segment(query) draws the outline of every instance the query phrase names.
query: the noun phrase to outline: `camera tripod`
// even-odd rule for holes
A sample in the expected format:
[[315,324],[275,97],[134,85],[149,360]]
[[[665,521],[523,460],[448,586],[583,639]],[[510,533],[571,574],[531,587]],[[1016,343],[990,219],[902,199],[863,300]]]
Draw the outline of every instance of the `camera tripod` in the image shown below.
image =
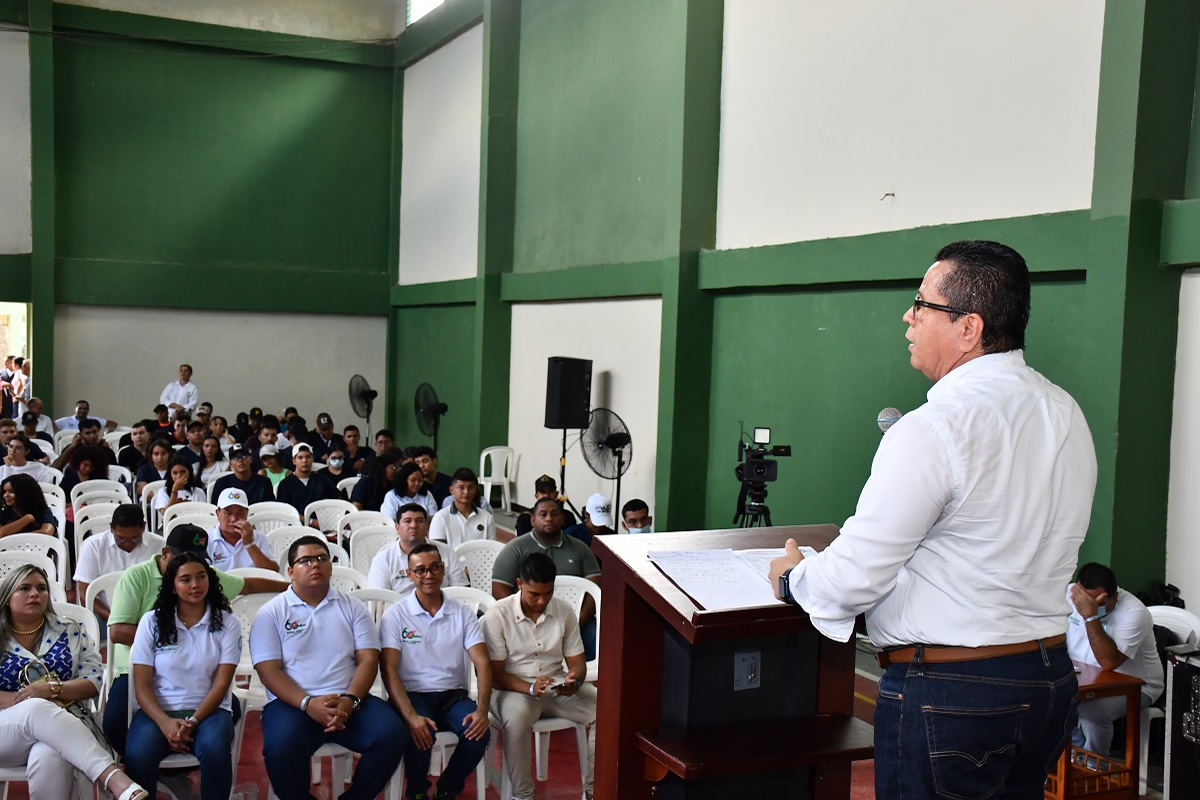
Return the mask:
[[743,481],[737,503],[737,508],[732,522],[740,528],[762,527],[772,525],[770,510],[766,502],[768,492],[764,481]]

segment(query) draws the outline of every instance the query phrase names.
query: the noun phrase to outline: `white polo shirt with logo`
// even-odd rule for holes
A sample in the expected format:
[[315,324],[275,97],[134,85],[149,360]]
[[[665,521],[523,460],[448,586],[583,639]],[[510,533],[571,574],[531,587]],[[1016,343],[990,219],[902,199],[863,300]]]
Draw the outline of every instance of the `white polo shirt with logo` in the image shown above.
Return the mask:
[[[379,649],[378,631],[365,605],[331,586],[323,600],[315,607],[309,606],[291,587],[265,604],[256,615],[249,638],[252,663],[256,666],[264,661],[280,660],[285,672],[310,696],[341,694],[347,691],[357,667],[355,650]],[[268,701],[277,699],[268,689]]]
[[[154,669],[154,691],[162,708],[167,711],[196,710],[211,689],[216,670],[221,664],[238,665],[242,651],[240,619],[230,612],[222,611],[222,629],[216,633],[210,630],[211,607],[197,624],[189,628],[176,616],[176,643],[164,645],[158,643],[159,628],[154,610],[146,613],[139,622],[130,654],[130,664],[149,666]],[[226,693],[220,707],[231,712],[231,691]]]
[[[208,542],[207,551],[212,564],[216,568],[226,571],[239,568],[256,567],[240,537],[232,545],[227,542],[220,533],[219,526],[215,526],[208,531]],[[253,541],[268,558],[275,559],[269,541],[265,535],[256,530],[253,534]]]
[[401,601],[390,606],[385,612],[380,624],[382,646],[400,652],[398,673],[408,692],[435,692],[469,688],[465,651],[485,640],[474,613],[465,605],[445,596],[437,615],[431,615],[421,606],[415,591]]
[[[368,576],[368,587],[388,589],[404,596],[414,593],[414,585],[407,575],[408,557],[400,548],[399,538],[377,552],[372,561]],[[442,586],[465,586],[470,584],[464,564],[454,557],[448,545],[443,542],[426,540],[438,547],[445,569]]]

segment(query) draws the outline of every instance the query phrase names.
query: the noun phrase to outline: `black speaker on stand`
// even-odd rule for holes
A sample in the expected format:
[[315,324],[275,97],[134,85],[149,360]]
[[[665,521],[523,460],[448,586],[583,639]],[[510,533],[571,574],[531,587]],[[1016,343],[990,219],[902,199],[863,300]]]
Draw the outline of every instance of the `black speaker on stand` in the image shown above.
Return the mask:
[[565,486],[565,471],[568,429],[584,429],[589,426],[592,365],[592,360],[564,357],[548,357],[546,405],[544,427],[562,430],[562,452],[560,458],[560,471],[559,490],[565,502],[582,518],[568,499]]

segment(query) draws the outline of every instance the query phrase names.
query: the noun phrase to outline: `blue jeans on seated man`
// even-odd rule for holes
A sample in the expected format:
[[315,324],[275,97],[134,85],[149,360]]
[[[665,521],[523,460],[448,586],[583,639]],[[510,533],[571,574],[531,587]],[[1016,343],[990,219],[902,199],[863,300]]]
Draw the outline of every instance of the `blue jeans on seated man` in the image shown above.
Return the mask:
[[[462,689],[437,692],[409,692],[408,696],[417,713],[434,721],[438,732],[452,732],[459,740],[437,783],[439,793],[457,796],[462,792],[468,775],[472,773],[485,754],[491,731],[486,730],[481,740],[468,740],[464,734],[466,727],[463,723],[465,717],[476,710],[477,706]],[[428,791],[431,785],[428,775],[432,751],[420,748],[410,740],[404,755],[405,772],[407,781],[406,794],[410,799]]]
[[[200,791],[202,800],[228,800],[233,785],[232,746],[234,735],[234,721],[231,713],[219,709],[199,723],[194,733],[191,751],[200,762]],[[173,751],[157,724],[139,709],[130,723],[127,738],[127,751],[124,758],[125,770],[134,781],[148,789],[157,785],[160,761]]]
[[596,619],[594,616],[586,622],[580,625],[580,633],[585,649],[585,659],[589,661],[595,659],[598,630]]
[[889,665],[880,681],[875,720],[875,768],[877,797],[898,800],[936,797],[1041,800],[1047,773],[1053,769],[1076,724],[1078,685],[1065,645],[1013,655],[972,661],[931,664],[916,659],[910,664]]
[[[340,797],[344,800],[370,800],[382,792],[399,764],[409,740],[407,726],[389,704],[369,694],[351,715],[344,729],[329,734],[302,710],[277,699],[270,701],[262,711],[263,755],[270,782],[279,800],[306,800],[312,798],[309,765],[312,754],[325,743],[337,744],[360,755],[351,785]],[[334,787],[334,796],[339,796],[338,787]]]

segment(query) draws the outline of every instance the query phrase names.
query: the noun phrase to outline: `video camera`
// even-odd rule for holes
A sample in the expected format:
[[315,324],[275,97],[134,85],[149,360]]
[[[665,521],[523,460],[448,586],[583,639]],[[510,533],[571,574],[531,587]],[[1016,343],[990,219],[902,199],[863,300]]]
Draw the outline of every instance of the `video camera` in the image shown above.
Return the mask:
[[766,504],[767,491],[766,483],[776,481],[778,476],[778,462],[769,457],[779,458],[791,456],[791,445],[771,445],[771,428],[754,427],[752,443],[746,444],[743,423],[738,448],[738,463],[734,471],[741,485],[733,522],[743,527],[766,524],[770,526],[770,511]]

